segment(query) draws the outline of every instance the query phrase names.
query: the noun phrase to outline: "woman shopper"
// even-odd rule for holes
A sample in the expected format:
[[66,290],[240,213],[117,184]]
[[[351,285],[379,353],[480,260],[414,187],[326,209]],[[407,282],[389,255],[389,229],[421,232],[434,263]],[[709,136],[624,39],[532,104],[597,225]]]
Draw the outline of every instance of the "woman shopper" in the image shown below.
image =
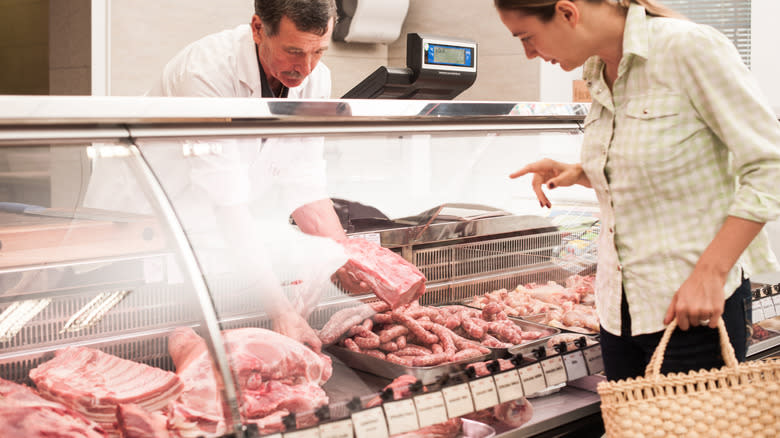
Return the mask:
[[780,124],[731,42],[716,30],[684,19],[654,0],[494,0],[503,24],[523,43],[527,58],[539,57],[568,71],[581,66],[593,101],[584,123],[585,132],[580,164],[571,164],[545,159],[528,165],[510,175],[514,178],[533,173],[532,186],[542,206],[552,206],[543,190],[578,184],[595,189],[601,213],[596,305],[601,323],[601,341],[606,374],[610,381],[642,375],[666,325],[676,318],[679,326],[668,347],[662,371],[668,373],[723,366],[716,327],[722,316],[739,360],[745,360],[750,309],[750,275],[778,269],[762,225],[780,216]]

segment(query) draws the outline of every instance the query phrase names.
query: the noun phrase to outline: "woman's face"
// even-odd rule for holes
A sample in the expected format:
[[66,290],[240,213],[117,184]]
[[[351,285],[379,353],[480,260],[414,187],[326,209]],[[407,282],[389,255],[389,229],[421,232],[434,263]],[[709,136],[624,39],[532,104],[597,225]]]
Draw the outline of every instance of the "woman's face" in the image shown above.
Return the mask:
[[510,32],[521,40],[524,47],[527,58],[532,59],[538,56],[544,60],[553,64],[559,64],[563,70],[570,71],[582,65],[590,55],[584,50],[577,48],[577,35],[575,31],[579,15],[575,12],[556,6],[556,13],[550,21],[544,22],[537,17],[514,10],[498,10],[501,20]]

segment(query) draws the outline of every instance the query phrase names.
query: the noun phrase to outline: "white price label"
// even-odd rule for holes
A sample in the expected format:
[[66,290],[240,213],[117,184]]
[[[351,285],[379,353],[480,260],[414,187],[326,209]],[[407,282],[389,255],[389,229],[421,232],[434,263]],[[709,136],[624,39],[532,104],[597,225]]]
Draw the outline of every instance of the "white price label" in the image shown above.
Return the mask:
[[424,394],[414,397],[414,402],[416,406],[418,415],[420,428],[447,421],[447,412],[442,394],[443,393],[437,391],[432,393]]
[[482,378],[469,382],[474,402],[475,408],[477,411],[491,407],[492,407],[498,404],[498,396],[492,376],[488,377]]
[[388,431],[383,412],[381,407],[377,407],[354,413],[351,416],[355,431],[356,438],[388,438]]
[[381,245],[381,235],[378,233],[364,233],[366,234],[362,234],[347,236],[351,239],[361,239],[369,241],[376,244]]
[[521,381],[517,370],[512,370],[495,375],[494,378],[497,389],[500,402],[502,403],[522,398],[524,394]]
[[416,430],[420,428],[418,424],[417,413],[414,402],[410,399],[402,400],[384,403],[383,406],[387,422],[389,434],[393,435]]
[[583,350],[585,357],[589,374],[597,374],[604,371],[604,365],[602,356],[601,345],[596,345],[594,346]]
[[277,434],[268,435],[264,435],[263,438],[282,438],[282,434],[280,433],[275,433]]
[[523,384],[524,391],[526,395],[532,395],[545,389],[546,385],[543,372],[540,363],[535,363],[528,366],[523,367],[519,369],[520,378]]
[[549,387],[558,385],[567,381],[567,375],[563,360],[561,356],[556,356],[540,361],[545,377],[546,385]]
[[563,359],[568,377],[569,380],[575,380],[588,375],[588,372],[584,356],[582,351],[577,351],[563,356]]
[[758,323],[766,319],[764,315],[763,308],[759,301],[752,301],[752,323]]
[[468,384],[464,383],[441,389],[444,398],[449,418],[459,417],[474,412],[474,407],[473,402]]
[[775,306],[773,302],[772,297],[765,297],[760,300],[765,318],[766,319],[774,318],[777,314]]
[[320,435],[319,428],[315,427],[316,428],[311,428],[307,429],[284,433],[284,438],[321,438]]
[[778,294],[772,296],[773,304],[774,304],[776,309],[780,309],[780,294]]
[[354,438],[354,434],[352,420],[347,419],[343,420],[326,423],[319,426],[321,438]]

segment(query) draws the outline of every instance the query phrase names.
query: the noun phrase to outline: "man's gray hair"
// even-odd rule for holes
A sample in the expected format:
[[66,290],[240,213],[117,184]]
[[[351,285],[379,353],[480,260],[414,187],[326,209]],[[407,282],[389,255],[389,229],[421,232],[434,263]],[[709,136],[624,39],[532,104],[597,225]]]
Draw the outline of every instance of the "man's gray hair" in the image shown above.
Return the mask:
[[337,17],[337,7],[334,0],[255,0],[255,14],[259,16],[263,24],[267,29],[266,33],[270,36],[276,35],[279,30],[279,24],[283,16],[288,17],[300,31],[323,35],[327,32],[329,21]]

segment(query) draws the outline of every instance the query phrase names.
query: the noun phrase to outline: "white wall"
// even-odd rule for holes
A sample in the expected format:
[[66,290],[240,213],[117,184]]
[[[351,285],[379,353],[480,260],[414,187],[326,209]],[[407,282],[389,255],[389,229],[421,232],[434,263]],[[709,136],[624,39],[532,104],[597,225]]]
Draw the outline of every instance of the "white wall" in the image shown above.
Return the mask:
[[780,47],[780,36],[778,32],[777,22],[780,17],[780,2],[776,0],[752,0],[751,44],[751,62],[752,70],[756,76],[762,89],[769,99],[776,113],[780,115]]

